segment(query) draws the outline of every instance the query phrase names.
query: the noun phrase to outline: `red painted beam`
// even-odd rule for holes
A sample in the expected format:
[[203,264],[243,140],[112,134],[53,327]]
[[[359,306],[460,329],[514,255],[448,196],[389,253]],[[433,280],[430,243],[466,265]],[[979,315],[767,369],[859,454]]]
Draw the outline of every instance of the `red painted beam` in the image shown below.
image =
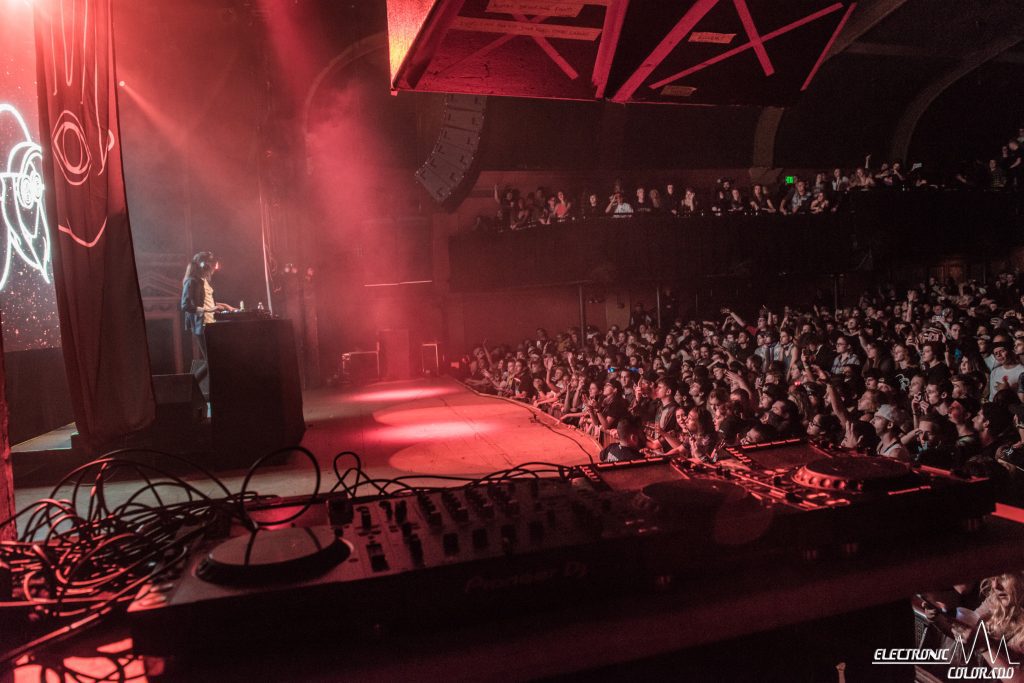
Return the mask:
[[414,89],[436,54],[448,32],[451,25],[462,9],[465,0],[439,0],[427,17],[423,28],[410,49],[405,62],[401,67],[396,80],[404,89]]
[[734,0],[734,5],[745,31],[756,54],[766,77],[771,76],[775,70],[764,46],[763,41],[754,22],[747,4],[745,0]]
[[604,97],[617,46],[619,41],[629,4],[629,0],[611,0],[606,9],[603,29],[592,76],[592,81],[595,87],[595,97],[600,100]]
[[656,68],[667,58],[685,37],[710,10],[718,4],[719,0],[697,0],[663,39],[634,73],[630,76],[611,100],[622,103],[627,102]]
[[[449,65],[444,69],[436,74],[438,76],[446,76],[460,66],[475,59],[479,59],[483,57],[506,44],[518,36],[517,34],[506,34],[494,40],[478,50],[455,62]],[[548,16],[537,16],[528,20],[528,23],[542,23]]]
[[847,9],[829,40],[825,46],[807,77],[800,90],[802,92],[806,90],[822,64],[837,38],[846,24],[857,4],[854,1]]
[[[653,89],[657,89],[679,79],[700,71],[708,67],[737,55],[753,47],[753,43],[749,42],[708,59],[699,64],[672,75],[648,86]],[[767,42],[802,26],[822,18],[837,11],[843,7],[842,3],[836,3],[764,35],[761,42]]]
[[[532,36],[534,41],[563,72],[568,77],[573,80],[579,77],[578,73],[569,63],[551,44],[546,38],[538,36]],[[527,22],[530,20],[524,15],[515,14],[512,17],[518,21]],[[542,21],[547,18],[543,16]]]

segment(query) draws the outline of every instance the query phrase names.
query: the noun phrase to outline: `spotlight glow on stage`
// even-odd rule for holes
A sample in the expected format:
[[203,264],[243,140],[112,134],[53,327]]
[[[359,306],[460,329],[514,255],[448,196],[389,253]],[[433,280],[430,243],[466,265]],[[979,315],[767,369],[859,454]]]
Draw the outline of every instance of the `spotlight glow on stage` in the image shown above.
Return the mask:
[[455,421],[439,422],[430,423],[416,422],[400,426],[393,426],[383,427],[373,430],[373,437],[387,443],[416,443],[426,441],[442,441],[455,438],[471,437],[495,431],[495,425],[481,422]]
[[432,387],[417,387],[397,389],[386,389],[362,392],[351,396],[348,400],[361,403],[393,403],[410,401],[436,397],[456,393],[457,391],[447,387],[436,386]]

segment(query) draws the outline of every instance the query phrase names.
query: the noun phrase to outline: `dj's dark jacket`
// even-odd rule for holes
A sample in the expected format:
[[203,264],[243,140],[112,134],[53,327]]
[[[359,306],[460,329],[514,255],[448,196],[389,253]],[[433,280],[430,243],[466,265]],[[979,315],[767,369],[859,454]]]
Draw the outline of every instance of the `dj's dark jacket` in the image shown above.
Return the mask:
[[184,278],[180,307],[184,313],[186,328],[195,335],[202,335],[204,324],[204,314],[196,312],[204,304],[205,293],[203,280],[199,277]]

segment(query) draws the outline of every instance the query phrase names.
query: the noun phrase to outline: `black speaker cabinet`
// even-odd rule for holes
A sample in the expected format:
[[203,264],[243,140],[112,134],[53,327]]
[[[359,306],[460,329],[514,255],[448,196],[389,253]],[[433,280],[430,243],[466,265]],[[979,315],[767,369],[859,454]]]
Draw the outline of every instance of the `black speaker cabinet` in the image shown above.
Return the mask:
[[378,339],[380,354],[381,380],[403,380],[412,378],[412,369],[414,365],[412,357],[412,347],[410,339],[410,333],[408,329],[387,329],[378,331]]
[[214,453],[235,463],[246,464],[275,449],[299,444],[305,430],[297,356],[291,320],[255,320],[245,321],[217,322],[206,327]]
[[380,379],[380,356],[378,351],[354,351],[342,354],[342,381],[353,384],[366,384]]
[[193,359],[191,366],[191,374],[196,378],[201,392],[205,400],[209,400],[209,378],[207,361],[202,359]]
[[149,432],[162,444],[191,441],[198,426],[204,421],[206,414],[206,403],[195,377],[191,374],[167,374],[152,376],[156,410],[155,421]]

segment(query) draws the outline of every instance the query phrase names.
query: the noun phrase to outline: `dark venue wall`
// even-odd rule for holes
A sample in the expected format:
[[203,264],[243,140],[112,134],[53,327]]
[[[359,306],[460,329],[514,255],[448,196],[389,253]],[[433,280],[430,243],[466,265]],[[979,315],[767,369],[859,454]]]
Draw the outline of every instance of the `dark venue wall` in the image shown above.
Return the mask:
[[[1024,57],[1014,54],[997,58],[957,81],[937,99],[921,118],[912,140],[910,158],[921,159],[926,163],[944,167],[954,167],[966,161],[986,162],[995,155],[1006,141],[1006,131],[1014,131],[1021,123],[1024,110],[1024,91],[1021,87],[1021,69]],[[969,114],[964,111],[964,103],[972,103]]]
[[889,57],[863,56],[853,60],[845,60],[841,57],[826,64],[815,88],[806,94],[800,104],[785,112],[776,138],[775,161],[780,166],[802,168],[836,165],[846,168],[863,165],[867,154],[873,155],[875,167],[887,157],[892,131],[896,124],[901,110],[928,81],[927,73],[911,69],[893,69]]
[[240,2],[207,2],[157,3],[114,2],[118,77],[123,83],[119,93],[127,191],[154,372],[180,372],[187,369],[191,355],[190,340],[183,332],[178,304],[185,267],[193,252],[213,250],[224,266],[214,281],[218,300],[254,305],[266,300],[260,240],[261,216],[259,172],[266,149],[261,141],[272,99],[262,64],[260,35],[256,21]]
[[[190,359],[189,339],[181,331],[174,298],[189,254],[211,248],[225,266],[216,279],[218,298],[250,306],[267,299],[262,244],[265,235],[275,311],[295,319],[308,381],[330,377],[344,351],[373,348],[382,330],[407,329],[413,338],[460,342],[481,334],[493,319],[518,320],[529,297],[493,296],[491,308],[449,286],[448,239],[494,213],[493,187],[594,189],[604,200],[615,177],[636,185],[670,182],[706,187],[720,177],[773,183],[786,174],[862,164],[869,152],[876,166],[891,153],[894,127],[919,93],[990,38],[1000,23],[1013,19],[1013,2],[993,2],[979,28],[954,0],[936,0],[926,10],[911,3],[873,6],[853,14],[846,41],[822,65],[812,87],[793,104],[775,111],[758,106],[688,107],[491,97],[485,106],[483,135],[462,205],[439,207],[412,176],[428,158],[443,124],[443,95],[388,91],[387,11],[383,1],[349,3],[234,0],[154,4],[115,2],[128,188],[155,368],[175,369]],[[1007,126],[1008,107],[997,107],[998,96],[1019,97],[1006,85],[1019,73],[1019,53],[1012,48],[944,90],[924,114],[914,136],[910,155],[935,166],[988,143],[983,137]],[[578,310],[577,292],[558,290],[534,299],[536,309]],[[955,144],[942,145],[952,126],[979,101],[979,126],[959,127]],[[784,63],[789,49],[781,38],[768,49]],[[756,60],[729,62],[730,70],[746,73]],[[938,39],[950,46],[945,56],[926,49]],[[834,22],[814,29],[823,42]],[[604,294],[630,299],[615,285]]]
[[[344,349],[372,346],[378,329],[394,327],[405,318],[403,309],[430,310],[430,305],[395,304],[395,294],[366,289],[366,285],[432,280],[430,212],[422,209],[424,197],[411,175],[428,154],[440,126],[440,97],[392,96],[388,90],[384,4],[246,2],[230,1],[155,5],[121,2],[116,15],[128,189],[155,367],[168,368],[188,363],[191,353],[173,298],[191,253],[212,249],[223,266],[214,281],[218,299],[251,307],[268,300],[263,254],[264,240],[274,312],[295,319],[297,332],[318,336],[329,367]],[[437,337],[437,323],[424,336]],[[421,290],[407,293],[416,302]]]

